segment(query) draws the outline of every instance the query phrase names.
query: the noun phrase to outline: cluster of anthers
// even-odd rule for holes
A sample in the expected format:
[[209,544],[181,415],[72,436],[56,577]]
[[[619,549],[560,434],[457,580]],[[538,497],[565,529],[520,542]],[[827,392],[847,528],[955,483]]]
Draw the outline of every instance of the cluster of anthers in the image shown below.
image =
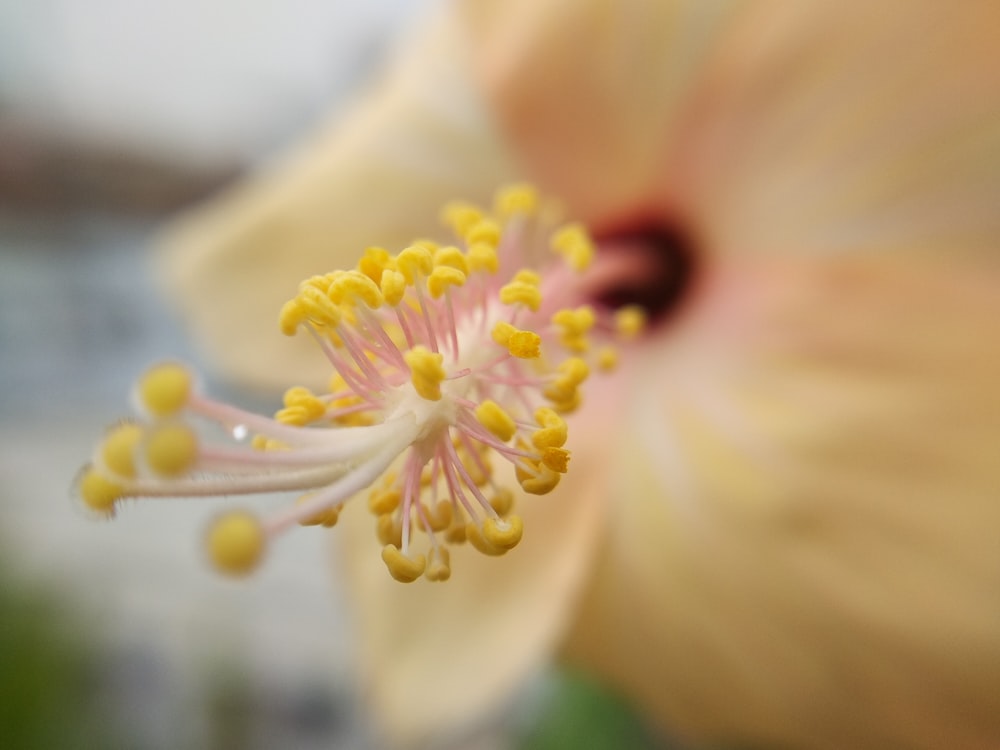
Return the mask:
[[[295,524],[333,526],[345,501],[366,488],[384,561],[394,579],[443,581],[451,576],[449,546],[467,542],[485,555],[502,555],[519,544],[523,520],[514,513],[514,491],[494,470],[494,458],[511,464],[515,480],[527,494],[546,494],[556,487],[569,462],[565,414],[577,408],[590,368],[613,368],[617,355],[610,345],[592,346],[592,337],[613,333],[635,335],[644,321],[639,310],[605,311],[574,302],[568,276],[587,271],[595,250],[585,230],[577,224],[556,225],[544,218],[536,191],[520,184],[500,191],[492,214],[465,203],[447,204],[442,215],[459,240],[454,246],[420,240],[394,255],[381,248],[368,247],[355,268],[306,279],[280,312],[279,327],[288,336],[303,330],[312,336],[335,370],[326,393],[316,394],[303,387],[290,388],[273,420],[211,399],[197,389],[192,373],[180,364],[161,364],[147,371],[135,385],[135,400],[143,418],[122,422],[111,428],[78,478],[77,491],[86,507],[109,517],[123,500],[143,497],[200,496],[306,491],[295,503],[264,519],[241,509],[218,516],[207,534],[208,553],[217,568],[232,574],[246,574],[259,564],[270,539]],[[228,439],[212,442],[198,426],[213,422],[223,427]],[[548,249],[555,253],[543,275],[527,267]]]

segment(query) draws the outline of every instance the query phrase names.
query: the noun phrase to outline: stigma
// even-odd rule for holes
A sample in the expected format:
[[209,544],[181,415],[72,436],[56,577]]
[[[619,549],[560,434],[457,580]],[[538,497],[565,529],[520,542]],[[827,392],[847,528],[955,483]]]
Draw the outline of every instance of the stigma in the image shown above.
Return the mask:
[[297,498],[267,517],[244,509],[227,511],[213,520],[206,536],[208,558],[221,572],[243,576],[259,566],[272,539],[296,526],[335,526],[344,503],[364,492],[388,574],[402,582],[447,580],[451,574],[450,547],[466,543],[485,555],[501,557],[519,545],[525,527],[515,508],[520,496],[549,494],[570,468],[568,415],[580,406],[591,369],[611,369],[617,360],[614,336],[633,337],[643,325],[641,311],[596,309],[574,295],[573,277],[588,273],[595,246],[582,225],[557,223],[532,187],[520,184],[500,190],[490,211],[465,203],[449,203],[441,215],[454,237],[449,245],[421,239],[394,253],[376,246],[365,249],[355,267],[306,278],[278,313],[278,326],[285,335],[309,335],[332,367],[328,388],[319,394],[298,385],[285,391],[282,407],[272,416],[259,415],[209,397],[188,367],[175,362],[156,365],[139,378],[132,393],[137,415],[110,428],[77,478],[76,494],[91,512],[109,518],[127,500],[163,497],[207,497],[289,492]]

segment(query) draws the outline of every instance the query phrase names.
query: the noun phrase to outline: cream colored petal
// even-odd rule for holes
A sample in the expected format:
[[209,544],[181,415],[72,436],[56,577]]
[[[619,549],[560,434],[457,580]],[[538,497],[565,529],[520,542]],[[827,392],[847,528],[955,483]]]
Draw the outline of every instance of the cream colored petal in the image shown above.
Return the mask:
[[991,2],[941,3],[934,0],[891,0],[875,3],[787,0],[748,4],[717,41],[715,53],[702,71],[662,168],[661,202],[690,223],[708,249],[723,252],[898,252],[910,256],[916,252],[942,256],[970,254],[994,260],[1000,226],[1000,98],[996,94],[1000,71],[1000,5]]
[[277,315],[282,303],[294,294],[300,279],[354,264],[366,246],[383,245],[395,252],[419,236],[444,237],[437,219],[441,204],[453,199],[489,201],[497,185],[516,176],[516,167],[508,160],[467,72],[465,43],[451,16],[441,14],[404,50],[384,81],[343,118],[338,117],[281,164],[267,170],[181,221],[165,236],[161,267],[168,290],[175,296],[207,358],[229,378],[249,386],[283,388],[294,382],[325,386],[330,368],[306,336],[286,340],[277,330]]
[[1000,456],[1000,332],[1000,276],[972,265],[842,260],[732,264],[720,270],[674,335],[639,355],[628,441],[621,443],[612,491],[610,537],[567,650],[633,694],[654,718],[701,736],[796,748],[987,748],[1000,740]]
[[[574,440],[579,426],[575,422],[570,431],[571,470],[550,496],[519,496],[515,512],[525,520],[522,543],[502,558],[485,557],[466,545],[452,549],[452,577],[448,582],[435,584],[422,580],[404,586],[389,578],[374,536],[374,518],[361,507],[349,507],[338,530],[341,552],[337,561],[346,573],[354,607],[360,661],[365,670],[364,685],[374,710],[380,739],[390,746],[412,747],[433,739],[460,736],[503,710],[532,674],[549,662],[572,617],[579,593],[592,570],[593,555],[604,524],[605,446]],[[610,381],[590,394],[595,406],[589,418],[607,423],[618,399]]]
[[719,35],[741,4],[730,0],[692,0],[688,2],[648,2],[640,0],[472,0],[461,7],[475,45],[477,71],[508,137],[529,169],[531,177],[569,202],[573,215],[601,223],[632,218],[657,206],[651,191],[661,180],[663,161],[680,113]]

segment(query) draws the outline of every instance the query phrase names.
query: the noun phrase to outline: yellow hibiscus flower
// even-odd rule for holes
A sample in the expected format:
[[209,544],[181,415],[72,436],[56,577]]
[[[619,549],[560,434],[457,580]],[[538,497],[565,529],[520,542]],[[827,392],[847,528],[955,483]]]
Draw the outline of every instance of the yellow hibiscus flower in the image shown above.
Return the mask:
[[398,246],[431,232],[439,203],[458,196],[484,202],[497,184],[526,175],[588,224],[606,253],[634,259],[641,278],[624,273],[594,293],[644,298],[655,314],[649,335],[626,353],[619,373],[594,386],[574,428],[574,467],[558,493],[522,507],[527,533],[516,554],[499,561],[468,554],[447,585],[398,587],[371,548],[369,519],[346,512],[337,567],[353,593],[366,684],[389,738],[413,742],[473,721],[513,695],[531,670],[557,653],[599,672],[665,725],[695,737],[813,748],[984,748],[1000,743],[1000,338],[1000,272],[995,255],[1000,238],[1000,13],[994,3],[880,2],[631,2],[500,0],[450,5],[401,55],[390,75],[350,116],[304,146],[283,168],[262,175],[184,222],[169,239],[164,270],[196,332],[224,374],[263,387],[329,376],[315,352],[271,334],[275,313],[300,278],[351,262],[366,245]]

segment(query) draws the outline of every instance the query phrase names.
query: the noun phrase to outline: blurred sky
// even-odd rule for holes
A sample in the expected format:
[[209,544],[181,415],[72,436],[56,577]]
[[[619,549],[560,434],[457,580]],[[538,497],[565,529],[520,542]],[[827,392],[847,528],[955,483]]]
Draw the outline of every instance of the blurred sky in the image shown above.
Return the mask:
[[431,4],[431,0],[211,0],[0,0],[0,114],[26,119],[43,129],[87,140],[110,140],[125,148],[135,148],[184,161],[250,159],[281,144],[362,83],[377,66],[396,36]]

